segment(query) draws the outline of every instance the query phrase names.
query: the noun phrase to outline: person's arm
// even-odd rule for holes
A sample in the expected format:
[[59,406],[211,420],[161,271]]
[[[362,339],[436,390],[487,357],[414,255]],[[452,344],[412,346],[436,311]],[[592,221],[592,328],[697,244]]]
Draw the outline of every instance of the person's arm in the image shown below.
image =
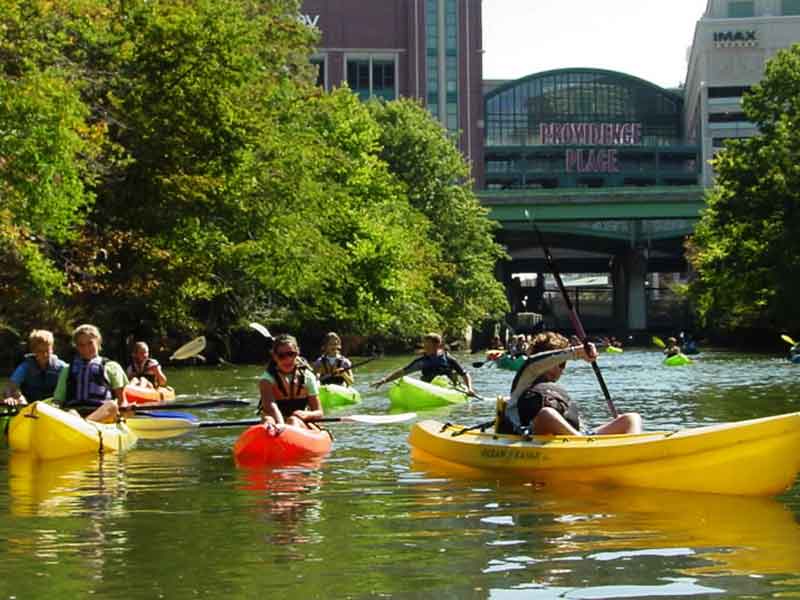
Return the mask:
[[271,417],[279,426],[284,424],[283,416],[276,403],[272,389],[272,382],[267,379],[262,378],[259,383],[261,414],[262,417]]
[[[528,358],[523,366],[519,371],[512,384],[511,398],[515,401],[527,389],[542,375],[556,366],[563,362],[580,358],[587,358],[583,346],[574,346],[572,347],[542,352],[533,355]],[[593,354],[596,358],[596,349]]]
[[129,382],[126,374],[120,364],[110,360],[105,367],[105,375],[114,396],[119,406],[127,406],[127,400],[124,394],[124,388]]
[[26,359],[13,372],[6,386],[3,397],[3,403],[9,405],[26,404],[27,402],[20,389],[22,384],[26,377],[28,364]]
[[301,419],[306,422],[312,422],[323,417],[324,413],[319,398],[319,384],[315,376],[307,373],[305,386],[308,393],[307,409],[294,411],[292,415]]
[[156,387],[161,387],[166,386],[167,380],[166,376],[163,372],[161,365],[156,361],[154,365],[151,367],[150,372],[154,376]]
[[348,358],[344,358],[342,363],[342,367],[339,374],[343,379],[347,386],[352,386],[354,382],[354,378],[352,372],[352,363]]
[[417,358],[408,365],[396,370],[388,375],[377,381],[372,384],[372,387],[378,388],[382,385],[410,373],[420,370],[421,366],[422,358]]

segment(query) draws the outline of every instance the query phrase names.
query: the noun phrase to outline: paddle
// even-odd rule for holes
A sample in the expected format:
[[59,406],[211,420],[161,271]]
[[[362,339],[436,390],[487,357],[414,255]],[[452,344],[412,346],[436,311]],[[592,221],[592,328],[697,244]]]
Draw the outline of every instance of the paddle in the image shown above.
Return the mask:
[[792,338],[786,334],[781,334],[781,339],[793,346],[797,346],[797,342]]
[[169,360],[185,360],[198,355],[206,346],[206,339],[203,335],[194,339],[177,349],[172,355]]
[[[189,419],[176,418],[172,419],[132,419],[127,422],[137,434],[144,430],[149,439],[162,438],[177,436],[201,428],[247,427],[259,424],[263,421],[259,418],[239,420],[199,422],[193,417]],[[395,415],[368,415],[360,414],[335,417],[324,417],[313,422],[317,423],[336,422],[357,423],[361,424],[376,425],[392,424],[405,422],[416,417],[416,413],[403,413]]]
[[[572,324],[578,337],[583,344],[588,355],[589,342],[590,343],[580,320],[567,292],[555,263],[540,231],[533,221],[530,221],[536,235],[544,253],[546,261],[554,277],[567,307]],[[616,418],[618,413],[615,407],[596,360],[592,360],[591,364],[612,416]],[[530,218],[526,208],[525,213],[526,217]]]
[[251,406],[250,402],[245,400],[226,399],[228,400],[213,400],[194,403],[173,403],[152,405],[146,404],[132,404],[127,407],[137,413],[141,410],[152,411],[180,409],[199,409],[219,407],[244,407]]
[[653,344],[663,349],[667,346],[666,345],[660,337],[656,336],[652,336],[651,340]]
[[268,340],[272,340],[273,337],[267,328],[259,323],[255,322],[252,322],[248,325],[255,330]]

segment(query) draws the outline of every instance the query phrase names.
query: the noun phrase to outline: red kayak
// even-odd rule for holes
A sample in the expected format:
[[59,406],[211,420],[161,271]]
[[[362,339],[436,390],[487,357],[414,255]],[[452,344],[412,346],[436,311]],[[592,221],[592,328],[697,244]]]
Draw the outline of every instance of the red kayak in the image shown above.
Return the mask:
[[287,425],[277,428],[275,426],[262,423],[250,427],[239,437],[234,446],[234,456],[237,464],[244,466],[256,466],[274,464],[290,464],[327,454],[332,446],[332,438],[327,431]]

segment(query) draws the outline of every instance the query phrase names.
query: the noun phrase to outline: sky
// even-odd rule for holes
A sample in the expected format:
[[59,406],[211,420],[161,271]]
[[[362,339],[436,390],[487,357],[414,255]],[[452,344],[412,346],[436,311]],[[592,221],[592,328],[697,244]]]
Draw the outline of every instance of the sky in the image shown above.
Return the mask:
[[696,22],[705,11],[707,0],[483,0],[483,79],[514,79],[545,70],[575,67],[603,68],[630,74],[664,87],[674,88],[685,81],[688,49],[692,42]]

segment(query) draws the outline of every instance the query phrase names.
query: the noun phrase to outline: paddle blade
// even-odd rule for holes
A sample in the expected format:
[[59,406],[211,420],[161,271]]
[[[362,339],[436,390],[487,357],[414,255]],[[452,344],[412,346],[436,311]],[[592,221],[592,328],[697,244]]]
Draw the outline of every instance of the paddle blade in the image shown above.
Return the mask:
[[200,336],[177,349],[170,358],[170,360],[184,360],[195,356],[204,350],[206,346],[206,339],[204,336]]
[[255,322],[250,322],[249,326],[258,332],[267,339],[273,339],[273,337],[270,333],[267,328],[259,323]]
[[662,349],[666,347],[666,345],[660,337],[656,336],[652,336],[651,341],[652,339],[652,343]]
[[416,418],[417,414],[412,412],[406,413],[390,415],[372,415],[360,414],[326,418],[321,419],[321,421],[338,422],[352,422],[356,423],[377,425],[399,423],[405,422]]
[[143,439],[165,439],[179,436],[194,430],[198,427],[197,420],[184,418],[165,418],[135,417],[125,420],[128,427],[139,437]]
[[793,346],[797,344],[791,337],[785,334],[781,334],[781,339]]

